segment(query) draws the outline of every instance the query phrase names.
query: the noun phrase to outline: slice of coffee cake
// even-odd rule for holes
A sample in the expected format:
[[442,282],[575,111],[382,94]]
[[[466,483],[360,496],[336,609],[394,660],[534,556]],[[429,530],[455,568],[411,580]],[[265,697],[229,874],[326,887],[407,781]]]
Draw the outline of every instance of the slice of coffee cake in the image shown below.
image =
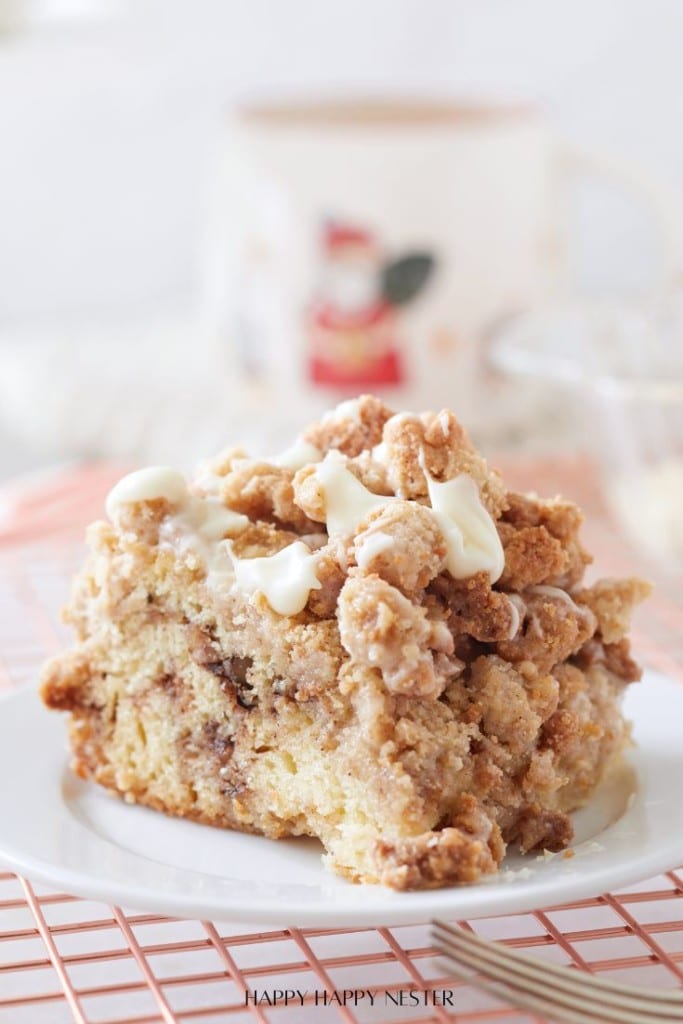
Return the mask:
[[580,513],[572,503],[507,492],[450,412],[395,415],[378,400],[368,396],[344,404],[308,429],[292,448],[277,458],[252,458],[236,448],[203,465],[191,482],[163,467],[135,472],[116,485],[107,502],[108,519],[89,528],[90,555],[66,614],[78,633],[77,647],[46,665],[41,694],[50,707],[69,711],[74,770],[135,802],[218,826],[275,836],[319,836],[331,867],[354,881],[382,882],[399,889],[472,882],[497,869],[510,842],[525,850],[564,847],[572,837],[568,812],[585,802],[628,738],[619,703],[626,684],[640,677],[626,638],[630,611],[648,590],[639,580],[582,582],[589,557],[579,541]]

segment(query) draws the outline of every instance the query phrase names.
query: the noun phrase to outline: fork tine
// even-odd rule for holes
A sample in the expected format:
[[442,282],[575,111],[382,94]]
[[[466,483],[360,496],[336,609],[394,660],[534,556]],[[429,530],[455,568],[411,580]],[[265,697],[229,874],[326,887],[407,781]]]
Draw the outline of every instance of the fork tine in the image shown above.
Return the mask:
[[[680,1021],[680,1015],[663,1017],[659,1012],[648,1009],[629,1009],[626,1004],[611,1005],[601,1000],[600,993],[582,991],[579,975],[574,990],[559,989],[553,979],[529,978],[522,972],[516,973],[514,969],[492,964],[467,951],[451,952],[437,944],[437,948],[452,965],[455,957],[470,968],[469,981],[504,998],[518,1007],[543,1011],[551,1016],[553,1020],[560,1020],[576,1024],[599,1021],[603,1024],[662,1024],[666,1021]],[[461,971],[455,974],[460,977],[467,976]]]
[[[526,1010],[549,1019],[558,1024],[625,1024],[622,1016],[598,1015],[566,1006],[558,1006],[547,993],[539,996],[523,988],[518,988],[507,983],[497,981],[472,969],[468,970],[450,954],[442,954],[453,976],[463,981],[471,983],[520,1010]],[[640,1017],[639,1024],[660,1024],[653,1016]]]
[[436,932],[437,946],[448,957],[452,957],[526,997],[532,995],[553,1005],[555,1016],[561,1008],[565,1019],[570,1019],[566,1012],[579,1013],[579,1020],[594,1019],[616,1021],[622,1024],[649,1024],[653,1021],[683,1020],[680,1006],[653,1004],[647,992],[638,989],[635,997],[612,989],[605,991],[600,984],[588,986],[583,983],[584,976],[568,972],[566,968],[555,968],[551,971],[518,954],[499,955],[497,946],[484,941],[482,947],[468,935],[445,928],[442,932]]
[[602,998],[614,997],[621,1004],[625,999],[634,1009],[638,1004],[649,1012],[655,1003],[657,1011],[676,1020],[683,1020],[683,993],[677,990],[646,990],[641,987],[623,985],[604,979],[599,979],[587,974],[569,973],[566,967],[543,962],[535,962],[529,957],[511,950],[501,944],[491,942],[463,929],[455,929],[440,921],[432,921],[432,927],[446,940],[459,947],[476,948],[490,961],[512,964],[531,975],[546,980],[551,976],[554,984],[568,991],[574,990],[578,984],[585,988],[598,992]]

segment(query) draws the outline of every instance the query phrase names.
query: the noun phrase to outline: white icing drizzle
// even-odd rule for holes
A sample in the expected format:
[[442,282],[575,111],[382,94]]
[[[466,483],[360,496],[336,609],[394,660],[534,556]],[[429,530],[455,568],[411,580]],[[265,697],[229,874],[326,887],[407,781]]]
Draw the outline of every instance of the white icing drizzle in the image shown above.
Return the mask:
[[427,482],[433,513],[447,544],[447,569],[455,579],[466,578],[480,571],[487,571],[493,584],[500,578],[504,568],[505,560],[503,548],[494,521],[482,504],[476,483],[468,474],[460,474],[445,482],[434,481],[426,472]]
[[167,517],[160,527],[159,540],[161,545],[169,547],[190,561],[205,566],[208,587],[214,591],[233,583],[234,577],[231,563],[223,540],[227,537],[233,537],[242,532],[249,523],[248,517],[226,508],[218,498],[189,495],[187,500],[176,513]]
[[346,419],[350,419],[356,422],[360,422],[360,414],[361,402],[360,397],[343,401],[323,415],[321,423],[337,422]]
[[516,602],[508,594],[508,600],[512,615],[512,619],[508,636],[508,640],[513,640],[517,634],[519,627],[521,618],[519,609]]
[[386,442],[382,441],[371,449],[370,453],[373,461],[386,467],[388,463],[389,457],[388,450]]
[[512,593],[507,595],[508,599],[513,610],[513,618],[508,639],[511,640],[515,638],[521,624],[524,620],[527,612],[526,604],[520,595]]
[[450,429],[450,423],[448,413],[444,410],[438,414],[438,418],[439,424],[441,428],[443,436],[447,439],[449,437]]
[[226,508],[219,499],[211,496],[204,497],[189,495],[187,499],[180,507],[177,513],[168,516],[161,527],[160,534],[164,539],[171,540],[174,534],[189,538],[194,537],[200,542],[206,545],[214,544],[228,536],[233,536],[247,527],[250,521],[247,516]]
[[515,607],[521,620],[526,616],[526,604],[521,595],[514,593],[507,594],[508,599]]
[[543,639],[544,635],[538,616],[533,612],[529,618],[529,622],[527,628],[527,635],[542,639]]
[[202,494],[213,495],[219,494],[225,481],[225,477],[211,472],[207,472],[194,477],[192,482],[195,489],[199,490]]
[[163,467],[151,467],[130,474],[117,483],[106,500],[106,511],[115,524],[124,505],[164,498],[174,509],[164,518],[159,531],[159,544],[171,547],[179,553],[205,563],[208,577],[225,576],[225,554],[218,543],[226,537],[240,533],[249,523],[248,517],[225,507],[218,497],[191,494],[182,473]]
[[298,438],[293,445],[278,455],[270,457],[264,457],[263,461],[273,465],[289,468],[295,471],[309,464],[320,462],[322,458],[322,452],[315,446],[302,438]]
[[316,478],[323,490],[325,498],[327,531],[330,536],[350,536],[354,534],[360,522],[376,509],[382,508],[395,498],[373,494],[365,486],[347,467],[347,458],[335,450],[331,450],[315,470]]
[[[504,566],[504,552],[494,521],[482,504],[476,482],[467,474],[461,474],[443,484],[427,477],[432,512],[447,544],[447,567],[454,579],[466,578],[480,571],[487,571],[493,583],[501,576]],[[384,507],[397,498],[373,494],[348,469],[344,456],[334,451],[329,453],[316,469],[316,477],[324,492],[328,535],[352,536],[359,524],[373,511]]]
[[311,552],[302,541],[295,541],[274,555],[241,560],[230,551],[237,586],[248,593],[261,592],[273,610],[282,615],[293,615],[303,610],[313,589],[320,589],[321,585],[316,575],[319,554]]
[[[113,522],[124,505],[164,498],[173,508],[160,527],[160,542],[205,565],[209,587],[220,588],[232,583],[247,593],[261,592],[275,612],[285,615],[297,614],[306,606],[311,590],[321,587],[316,574],[319,555],[299,539],[271,556],[243,560],[234,554],[229,539],[248,527],[249,518],[225,507],[217,494],[220,484],[208,474],[195,483],[203,493],[191,493],[183,475],[167,467],[153,467],[125,476],[109,493],[106,509]],[[447,543],[447,569],[456,578],[466,578],[481,570],[488,572],[493,583],[500,577],[504,566],[504,554],[494,522],[482,504],[476,482],[464,473],[444,483],[437,482],[426,473],[432,513]],[[333,449],[321,460],[320,450],[300,439],[292,447],[269,462],[294,468],[316,462],[315,476],[325,495],[327,535],[352,537],[366,516],[398,498],[374,494],[350,471],[346,457]],[[361,568],[394,544],[393,538],[380,530],[365,537],[357,550],[357,561]],[[358,416],[359,402],[355,400],[339,405],[329,416]],[[515,615],[513,637],[519,627],[519,611],[511,600]],[[393,419],[414,418],[414,414],[404,412]],[[558,588],[532,588],[539,592],[554,591]],[[386,447],[379,446],[379,455],[386,457]]]
[[356,544],[356,561],[358,566],[362,568],[366,568],[376,556],[390,549],[394,546],[394,538],[390,535],[380,530],[370,533],[362,537],[361,542]]
[[[561,601],[576,614],[584,617],[589,613],[589,609],[576,604],[571,595],[562,589],[551,585],[535,585],[528,588],[526,592],[530,594],[547,597]],[[543,631],[537,615],[532,614],[530,618],[529,632],[534,636],[543,637]]]
[[187,483],[183,474],[169,467],[153,466],[135,471],[125,476],[112,488],[107,497],[105,506],[108,517],[114,522],[123,506],[135,503],[163,499],[174,505],[182,504],[188,497]]
[[551,585],[536,585],[528,588],[528,593],[554,598],[560,600],[566,604],[578,615],[585,615],[588,610],[587,608],[577,605],[569,593],[562,589]]

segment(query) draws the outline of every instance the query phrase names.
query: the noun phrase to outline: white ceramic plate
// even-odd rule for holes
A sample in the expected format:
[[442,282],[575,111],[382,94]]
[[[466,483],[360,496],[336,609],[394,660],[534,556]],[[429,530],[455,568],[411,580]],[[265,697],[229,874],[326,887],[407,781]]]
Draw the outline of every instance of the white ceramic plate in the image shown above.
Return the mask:
[[133,908],[181,917],[336,927],[422,922],[432,917],[467,918],[518,912],[593,895],[645,878],[683,862],[683,802],[677,782],[683,775],[683,685],[653,674],[627,692],[626,713],[635,721],[636,746],[623,769],[602,787],[590,806],[575,815],[576,839],[573,858],[509,855],[499,876],[475,886],[399,894],[376,886],[354,886],[322,869],[319,844],[311,840],[268,840],[173,819],[140,807],[129,806],[94,785],[81,782],[69,772],[63,717],[44,710],[33,690],[12,694],[0,703],[0,858],[19,873],[75,894]]

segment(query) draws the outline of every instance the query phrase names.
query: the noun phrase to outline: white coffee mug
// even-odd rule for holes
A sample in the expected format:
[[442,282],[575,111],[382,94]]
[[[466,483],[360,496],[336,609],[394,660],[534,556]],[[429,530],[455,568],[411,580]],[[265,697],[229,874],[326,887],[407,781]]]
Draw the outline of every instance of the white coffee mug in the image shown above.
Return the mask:
[[596,157],[569,153],[556,139],[541,111],[528,107],[412,103],[299,105],[243,108],[230,122],[211,220],[207,306],[212,325],[234,358],[234,372],[243,386],[254,385],[272,413],[295,410],[300,419],[360,391],[378,392],[398,408],[455,407],[475,429],[498,415],[487,398],[482,356],[486,334],[507,316],[564,297],[568,286],[563,198],[570,168],[618,176],[645,200],[662,226],[663,256],[658,281],[663,283],[672,271],[681,220],[661,192],[636,171]]

